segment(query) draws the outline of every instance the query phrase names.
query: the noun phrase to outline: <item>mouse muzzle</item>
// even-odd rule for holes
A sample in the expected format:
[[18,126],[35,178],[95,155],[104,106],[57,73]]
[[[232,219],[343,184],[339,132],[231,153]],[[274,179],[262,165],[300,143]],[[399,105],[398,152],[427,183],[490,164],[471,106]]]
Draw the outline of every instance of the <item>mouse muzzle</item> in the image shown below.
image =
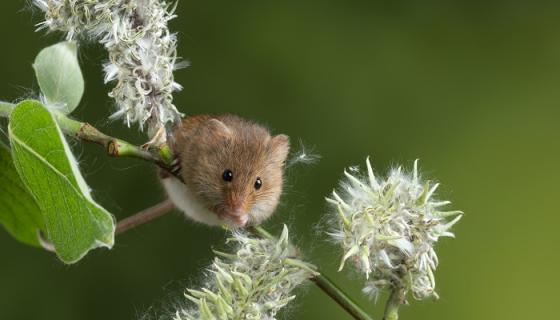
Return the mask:
[[225,219],[230,221],[234,224],[239,227],[244,227],[247,223],[249,219],[249,214],[244,210],[227,210],[220,215],[220,218]]
[[222,219],[226,219],[232,222],[237,226],[242,227],[246,226],[246,225],[249,220],[249,211],[245,202],[240,200],[236,201],[231,201],[221,213],[220,216]]

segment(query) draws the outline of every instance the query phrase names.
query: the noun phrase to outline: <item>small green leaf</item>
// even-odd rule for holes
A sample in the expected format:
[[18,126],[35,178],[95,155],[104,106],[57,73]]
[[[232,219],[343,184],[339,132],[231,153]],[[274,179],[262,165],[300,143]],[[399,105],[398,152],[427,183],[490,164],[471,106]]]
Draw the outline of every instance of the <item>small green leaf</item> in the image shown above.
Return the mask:
[[13,237],[24,243],[35,246],[39,246],[38,235],[38,230],[45,229],[40,210],[35,201],[27,191],[19,177],[13,163],[9,148],[0,141],[0,222]]
[[60,111],[65,114],[69,114],[78,106],[84,91],[84,81],[77,57],[77,45],[73,42],[62,42],[43,49],[37,56],[33,65],[40,88],[46,100],[49,107]]
[[115,228],[112,216],[91,198],[89,189],[79,171],[77,163],[51,113],[39,101],[24,101],[17,105],[11,115],[8,129],[15,166],[24,184],[39,206],[45,222],[47,236],[54,246],[59,258],[66,263],[72,263],[77,261],[81,258],[91,249],[102,246],[111,248],[114,242],[114,232]]

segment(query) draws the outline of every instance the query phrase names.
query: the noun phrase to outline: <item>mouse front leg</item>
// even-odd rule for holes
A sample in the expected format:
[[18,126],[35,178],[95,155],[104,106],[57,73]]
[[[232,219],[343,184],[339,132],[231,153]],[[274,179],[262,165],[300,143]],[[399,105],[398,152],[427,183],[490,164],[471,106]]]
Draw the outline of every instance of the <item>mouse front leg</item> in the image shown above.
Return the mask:
[[181,163],[180,159],[176,157],[172,162],[171,164],[170,171],[173,175],[177,175],[176,176],[180,174],[182,167],[181,168]]
[[179,177],[181,170],[181,163],[180,159],[176,158],[175,158],[171,164],[170,168],[169,169],[159,168],[159,178],[164,179],[172,177]]

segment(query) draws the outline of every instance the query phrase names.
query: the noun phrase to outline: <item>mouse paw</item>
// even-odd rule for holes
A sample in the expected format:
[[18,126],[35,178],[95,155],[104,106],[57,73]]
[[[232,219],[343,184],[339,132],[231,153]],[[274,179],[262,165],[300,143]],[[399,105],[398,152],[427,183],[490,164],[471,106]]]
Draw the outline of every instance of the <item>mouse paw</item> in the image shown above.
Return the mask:
[[171,164],[170,170],[169,170],[172,174],[177,175],[180,173],[181,169],[181,163],[179,159],[177,158],[173,160]]
[[169,168],[159,168],[159,172],[158,172],[160,179],[165,179],[169,178],[174,177],[182,181],[183,181],[180,175],[181,169],[181,164],[179,159],[174,159]]

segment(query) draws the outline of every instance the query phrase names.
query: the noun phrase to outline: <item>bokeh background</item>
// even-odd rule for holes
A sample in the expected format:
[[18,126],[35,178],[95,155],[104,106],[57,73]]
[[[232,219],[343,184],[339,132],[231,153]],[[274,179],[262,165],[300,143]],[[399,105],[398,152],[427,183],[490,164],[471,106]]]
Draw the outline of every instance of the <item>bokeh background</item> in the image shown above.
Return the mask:
[[[453,200],[453,207],[467,212],[455,229],[457,239],[443,239],[437,247],[441,263],[436,275],[441,300],[416,302],[402,309],[402,319],[552,319],[557,314],[560,216],[559,208],[560,152],[560,5],[556,2],[515,4],[511,1],[392,1],[388,4],[371,1],[181,1],[171,28],[180,34],[179,54],[192,61],[192,67],[175,73],[184,90],[176,95],[176,103],[184,113],[231,112],[256,120],[291,137],[296,149],[300,141],[323,157],[316,165],[293,167],[287,173],[288,186],[280,209],[266,227],[276,231],[287,222],[294,238],[312,260],[380,320],[384,301],[374,303],[361,296],[359,275],[335,272],[341,254],[317,227],[327,211],[323,198],[337,183],[345,166],[361,164],[370,154],[379,173],[399,163],[409,166],[418,157],[425,177],[441,181],[440,197]],[[118,237],[112,250],[97,250],[75,265],[65,266],[49,253],[19,244],[0,229],[0,319],[135,319],[149,308],[179,296],[185,284],[196,284],[202,269],[211,262],[211,247],[223,244],[224,232],[191,223],[176,212]],[[107,159],[97,146],[75,144],[75,151],[96,199],[120,219],[164,199],[152,167],[137,160]],[[10,100],[37,94],[31,63],[40,49],[61,39],[62,35],[33,31],[41,16],[22,1],[0,1],[0,98]],[[87,83],[85,96],[76,117],[91,122],[107,132],[141,144],[146,139],[139,131],[105,119],[114,109],[102,79],[101,64],[107,56],[97,44],[82,44],[80,56]],[[287,319],[350,319],[343,311],[313,286],[306,287],[283,317]]]

